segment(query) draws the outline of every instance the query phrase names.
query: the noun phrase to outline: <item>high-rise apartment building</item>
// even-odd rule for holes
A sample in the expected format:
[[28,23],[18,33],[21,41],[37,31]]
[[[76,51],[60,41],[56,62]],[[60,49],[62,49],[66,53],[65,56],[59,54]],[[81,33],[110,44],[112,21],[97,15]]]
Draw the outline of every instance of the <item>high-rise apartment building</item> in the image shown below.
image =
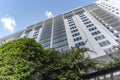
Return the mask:
[[[5,42],[13,40],[24,37],[33,38],[38,42],[44,47],[47,49],[50,48],[54,48],[55,50],[64,51],[68,51],[72,48],[70,47],[75,47],[86,48],[95,52],[87,52],[88,54],[91,58],[95,58],[106,55],[112,53],[116,52],[116,50],[113,46],[119,45],[117,41],[120,39],[120,1],[118,0],[98,0],[98,1],[94,3],[87,6],[78,8],[64,13],[57,16],[38,23],[32,25],[27,27],[25,30],[19,32],[0,39],[0,43],[2,44]],[[97,54],[93,53],[96,52]],[[114,5],[113,3],[114,1]]]

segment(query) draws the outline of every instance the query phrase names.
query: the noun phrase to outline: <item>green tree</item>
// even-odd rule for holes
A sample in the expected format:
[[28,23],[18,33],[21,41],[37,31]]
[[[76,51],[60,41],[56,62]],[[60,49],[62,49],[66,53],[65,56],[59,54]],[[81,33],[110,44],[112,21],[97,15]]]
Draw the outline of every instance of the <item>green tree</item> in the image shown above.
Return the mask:
[[66,53],[62,52],[55,51],[54,49],[45,50],[42,46],[33,39],[23,38],[17,40],[10,42],[9,42],[1,46],[0,47],[0,80],[79,80],[81,79],[80,76],[81,75],[86,73],[86,69],[90,66],[94,66],[95,64],[95,62],[94,61],[90,59],[85,57],[86,50],[77,48],[72,48],[72,50]]
[[31,76],[37,74],[37,69],[38,71],[39,67],[41,64],[40,62],[42,58],[41,58],[44,54],[44,48],[38,43],[34,40],[33,39],[21,38],[23,39],[19,39],[15,41],[9,42],[1,46],[0,47],[0,80],[24,80],[28,78],[33,80],[35,80],[36,76]]
[[40,74],[41,73],[43,77],[43,80],[60,80],[58,79],[65,80],[79,80],[81,79],[80,76],[81,75],[86,73],[86,69],[90,66],[94,67],[96,63],[96,62],[91,59],[87,58],[85,58],[85,52],[87,52],[83,49],[75,48],[71,48],[73,49],[69,52],[65,53],[61,53],[57,51],[56,51],[53,49],[47,50],[46,53],[47,56],[45,56],[45,60],[44,58],[42,62],[43,66],[41,68]]

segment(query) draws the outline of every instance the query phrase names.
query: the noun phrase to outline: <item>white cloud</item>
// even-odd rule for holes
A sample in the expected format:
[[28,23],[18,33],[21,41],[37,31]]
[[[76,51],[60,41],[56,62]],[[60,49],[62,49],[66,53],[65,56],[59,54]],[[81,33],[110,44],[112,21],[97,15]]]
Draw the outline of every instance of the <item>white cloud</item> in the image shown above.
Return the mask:
[[53,17],[53,15],[51,11],[46,11],[45,14],[46,17],[49,18]]
[[15,20],[13,19],[15,18],[9,17],[4,17],[0,19],[2,20],[1,21],[3,24],[5,29],[10,30],[8,31],[13,32],[15,28],[16,24]]

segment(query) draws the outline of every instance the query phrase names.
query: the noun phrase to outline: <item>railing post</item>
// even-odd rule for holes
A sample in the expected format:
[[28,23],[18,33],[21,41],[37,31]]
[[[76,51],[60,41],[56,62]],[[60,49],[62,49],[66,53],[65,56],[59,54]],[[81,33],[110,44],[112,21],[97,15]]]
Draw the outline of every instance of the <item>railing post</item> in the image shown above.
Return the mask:
[[96,79],[96,80],[100,80],[100,76],[99,75]]
[[114,80],[114,76],[112,72],[110,75],[111,80]]
[[104,75],[104,80],[106,80],[106,75]]

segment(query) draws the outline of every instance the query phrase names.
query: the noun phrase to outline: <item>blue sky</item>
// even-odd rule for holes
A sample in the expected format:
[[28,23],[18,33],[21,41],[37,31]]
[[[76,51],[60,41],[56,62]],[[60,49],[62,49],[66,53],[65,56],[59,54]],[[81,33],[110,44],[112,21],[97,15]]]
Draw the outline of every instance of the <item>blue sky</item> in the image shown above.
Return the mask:
[[24,29],[28,26],[44,20],[50,17],[58,15],[67,11],[75,8],[78,7],[87,5],[96,1],[97,0],[0,0],[0,38],[1,38],[8,35]]

